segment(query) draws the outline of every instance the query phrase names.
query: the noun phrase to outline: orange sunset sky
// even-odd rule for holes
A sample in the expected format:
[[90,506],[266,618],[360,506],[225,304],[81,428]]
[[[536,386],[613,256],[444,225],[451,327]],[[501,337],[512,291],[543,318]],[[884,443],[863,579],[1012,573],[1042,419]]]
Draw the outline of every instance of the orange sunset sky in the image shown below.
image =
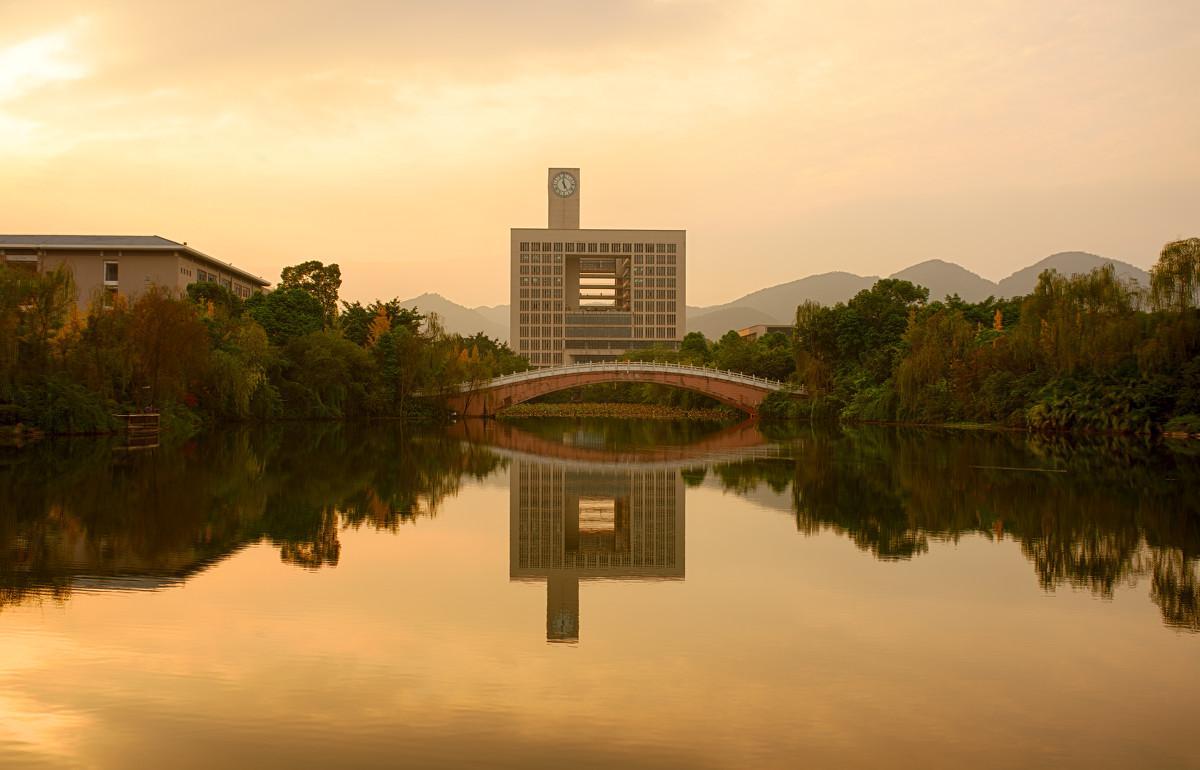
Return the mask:
[[946,258],[995,280],[1056,251],[1083,249],[1148,267],[1165,241],[1200,233],[1200,2],[825,2],[629,0],[539,2],[482,0],[301,2],[225,0],[205,2],[0,0],[0,233],[159,233],[277,281],[281,266],[312,258],[341,263],[344,298],[407,297],[433,290],[467,306],[507,302],[508,227],[544,225],[547,166],[581,166],[583,227],[687,228],[690,304],[716,304],[771,284],[835,269],[883,275],[928,258]]

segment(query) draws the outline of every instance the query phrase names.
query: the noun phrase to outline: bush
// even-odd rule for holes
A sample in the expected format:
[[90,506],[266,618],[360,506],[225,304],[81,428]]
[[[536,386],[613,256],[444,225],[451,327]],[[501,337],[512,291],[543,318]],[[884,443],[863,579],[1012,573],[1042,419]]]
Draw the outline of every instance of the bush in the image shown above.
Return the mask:
[[21,420],[50,433],[101,433],[113,431],[119,426],[113,414],[116,410],[116,405],[105,401],[83,386],[60,376],[44,378],[40,384],[27,387],[18,392],[17,399]]

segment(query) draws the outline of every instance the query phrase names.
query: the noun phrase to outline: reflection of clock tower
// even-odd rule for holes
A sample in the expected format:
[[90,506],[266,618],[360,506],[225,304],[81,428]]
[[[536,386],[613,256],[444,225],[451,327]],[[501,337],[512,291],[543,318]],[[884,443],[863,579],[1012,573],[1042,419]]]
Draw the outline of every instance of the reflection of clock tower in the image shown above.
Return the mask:
[[548,229],[580,229],[580,209],[579,168],[550,168],[548,172]]

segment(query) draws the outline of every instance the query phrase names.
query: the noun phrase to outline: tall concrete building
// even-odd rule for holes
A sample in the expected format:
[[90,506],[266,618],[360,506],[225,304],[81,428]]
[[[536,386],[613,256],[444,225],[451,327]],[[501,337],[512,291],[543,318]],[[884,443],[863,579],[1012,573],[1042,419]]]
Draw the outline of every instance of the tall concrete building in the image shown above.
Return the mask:
[[629,350],[658,346],[678,347],[685,330],[686,230],[580,229],[581,176],[578,168],[549,168],[547,178],[548,224],[546,228],[513,228],[510,234],[511,286],[510,346],[537,367],[614,360]]

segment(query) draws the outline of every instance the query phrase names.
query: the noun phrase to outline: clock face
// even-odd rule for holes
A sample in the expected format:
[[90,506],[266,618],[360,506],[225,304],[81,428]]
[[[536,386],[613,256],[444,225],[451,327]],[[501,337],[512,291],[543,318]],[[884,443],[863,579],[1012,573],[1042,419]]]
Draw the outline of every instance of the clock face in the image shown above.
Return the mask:
[[555,175],[551,183],[552,190],[559,196],[565,198],[571,196],[576,191],[577,185],[577,181],[574,176],[566,172],[561,172]]

